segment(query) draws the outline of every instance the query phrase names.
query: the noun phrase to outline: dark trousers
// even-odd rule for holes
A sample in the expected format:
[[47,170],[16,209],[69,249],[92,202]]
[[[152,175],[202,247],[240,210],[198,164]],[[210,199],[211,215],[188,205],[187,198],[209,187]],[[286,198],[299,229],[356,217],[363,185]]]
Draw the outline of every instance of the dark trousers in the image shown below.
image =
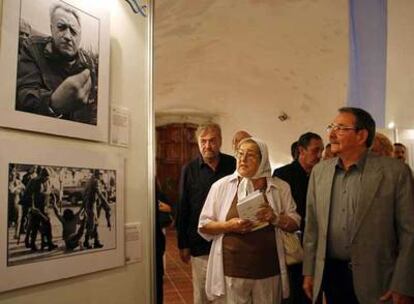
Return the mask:
[[158,304],[162,304],[163,302],[163,283],[164,271],[163,258],[164,252],[162,251],[158,252],[157,250],[156,255],[156,289],[157,293],[156,297],[157,301],[156,303]]
[[32,214],[31,220],[30,243],[30,247],[34,250],[36,249],[36,245],[35,245],[37,237],[38,232],[40,231],[41,235],[41,249],[44,249],[45,246],[48,246],[50,250],[53,246],[52,237],[52,232],[50,220],[47,215],[43,214]]
[[322,283],[322,288],[325,293],[326,299],[327,304],[359,304],[359,303],[355,294],[353,283],[352,268],[350,263],[346,261],[337,260],[333,259],[326,259]]
[[303,278],[302,271],[303,263],[291,265],[287,267],[289,279],[289,283],[290,293],[289,298],[283,300],[282,303],[285,304],[310,304],[311,300],[305,295],[303,288]]

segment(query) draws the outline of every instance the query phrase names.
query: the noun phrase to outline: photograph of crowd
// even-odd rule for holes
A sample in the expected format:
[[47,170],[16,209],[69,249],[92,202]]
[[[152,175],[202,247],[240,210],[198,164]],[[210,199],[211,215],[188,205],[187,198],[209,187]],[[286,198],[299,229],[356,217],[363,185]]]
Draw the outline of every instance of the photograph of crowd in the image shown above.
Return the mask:
[[21,0],[18,55],[16,95],[16,110],[66,120],[93,125],[97,125],[99,46],[99,19],[63,1],[47,0],[34,1],[30,0]]
[[116,190],[116,171],[97,169],[68,167],[48,166],[33,164],[9,163],[7,222],[8,233],[7,250],[7,265],[12,266],[75,255],[112,249],[116,248],[116,207],[117,201]]

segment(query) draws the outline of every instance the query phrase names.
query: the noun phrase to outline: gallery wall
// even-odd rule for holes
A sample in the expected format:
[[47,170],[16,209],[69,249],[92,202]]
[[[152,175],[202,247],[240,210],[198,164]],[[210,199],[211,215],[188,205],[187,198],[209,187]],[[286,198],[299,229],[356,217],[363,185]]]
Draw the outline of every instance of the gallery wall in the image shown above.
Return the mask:
[[[155,62],[154,99],[156,114],[161,113],[164,122],[168,113],[177,118],[177,113],[196,113],[212,116],[223,128],[223,150],[231,153],[231,140],[233,133],[239,129],[245,129],[268,142],[271,160],[274,165],[290,161],[289,145],[302,133],[313,130],[325,138],[325,128],[335,114],[337,108],[345,104],[348,78],[348,0],[295,1],[203,0],[188,5],[186,0],[172,1],[156,1],[155,10],[154,39]],[[282,123],[278,118],[282,111],[290,117]],[[191,119],[191,115],[181,115],[182,120]]]
[[[27,150],[33,144],[62,149],[74,149],[103,153],[109,158],[125,157],[126,161],[125,172],[125,223],[137,222],[141,223],[140,246],[142,250],[140,262],[117,268],[45,284],[2,293],[0,299],[1,304],[40,303],[114,303],[118,304],[127,303],[150,303],[151,277],[151,264],[152,246],[150,237],[152,224],[151,215],[151,194],[149,189],[148,174],[148,151],[152,150],[148,145],[151,131],[149,113],[150,109],[149,86],[149,19],[133,13],[127,3],[123,0],[96,0],[99,4],[108,6],[111,15],[110,20],[110,102],[130,109],[130,142],[128,148],[121,148],[104,143],[100,143],[3,128],[0,128],[0,140],[10,140],[27,143]],[[0,0],[0,10],[4,1]],[[44,269],[51,272],[55,269]],[[92,258],[89,263],[95,263]],[[8,280],[5,276],[1,280]]]

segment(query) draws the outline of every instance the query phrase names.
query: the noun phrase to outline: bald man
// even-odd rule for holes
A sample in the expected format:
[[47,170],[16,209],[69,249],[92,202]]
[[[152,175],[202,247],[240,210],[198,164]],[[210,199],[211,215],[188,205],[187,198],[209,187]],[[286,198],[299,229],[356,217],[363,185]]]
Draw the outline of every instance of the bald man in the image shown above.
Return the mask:
[[243,130],[239,130],[234,134],[232,142],[233,147],[233,151],[235,151],[236,152],[238,145],[240,141],[246,138],[248,138],[252,137],[248,132]]

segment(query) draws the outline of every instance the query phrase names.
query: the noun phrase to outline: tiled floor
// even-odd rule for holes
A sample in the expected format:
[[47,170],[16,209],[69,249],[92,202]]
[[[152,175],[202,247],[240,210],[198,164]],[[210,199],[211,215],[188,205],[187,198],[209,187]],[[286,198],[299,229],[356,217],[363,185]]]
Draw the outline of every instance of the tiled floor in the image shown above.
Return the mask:
[[[185,264],[180,260],[178,248],[177,249],[176,232],[172,229],[167,229],[166,236],[167,247],[165,255],[166,259],[166,266],[164,278],[164,304],[193,304],[191,273],[191,268],[189,264]],[[326,304],[325,299],[322,303]]]
[[190,264],[185,264],[180,260],[178,248],[177,249],[176,232],[172,229],[168,229],[166,235],[167,243],[167,247],[165,255],[166,259],[166,266],[164,278],[164,304],[192,304],[193,301],[191,274],[191,269]]

